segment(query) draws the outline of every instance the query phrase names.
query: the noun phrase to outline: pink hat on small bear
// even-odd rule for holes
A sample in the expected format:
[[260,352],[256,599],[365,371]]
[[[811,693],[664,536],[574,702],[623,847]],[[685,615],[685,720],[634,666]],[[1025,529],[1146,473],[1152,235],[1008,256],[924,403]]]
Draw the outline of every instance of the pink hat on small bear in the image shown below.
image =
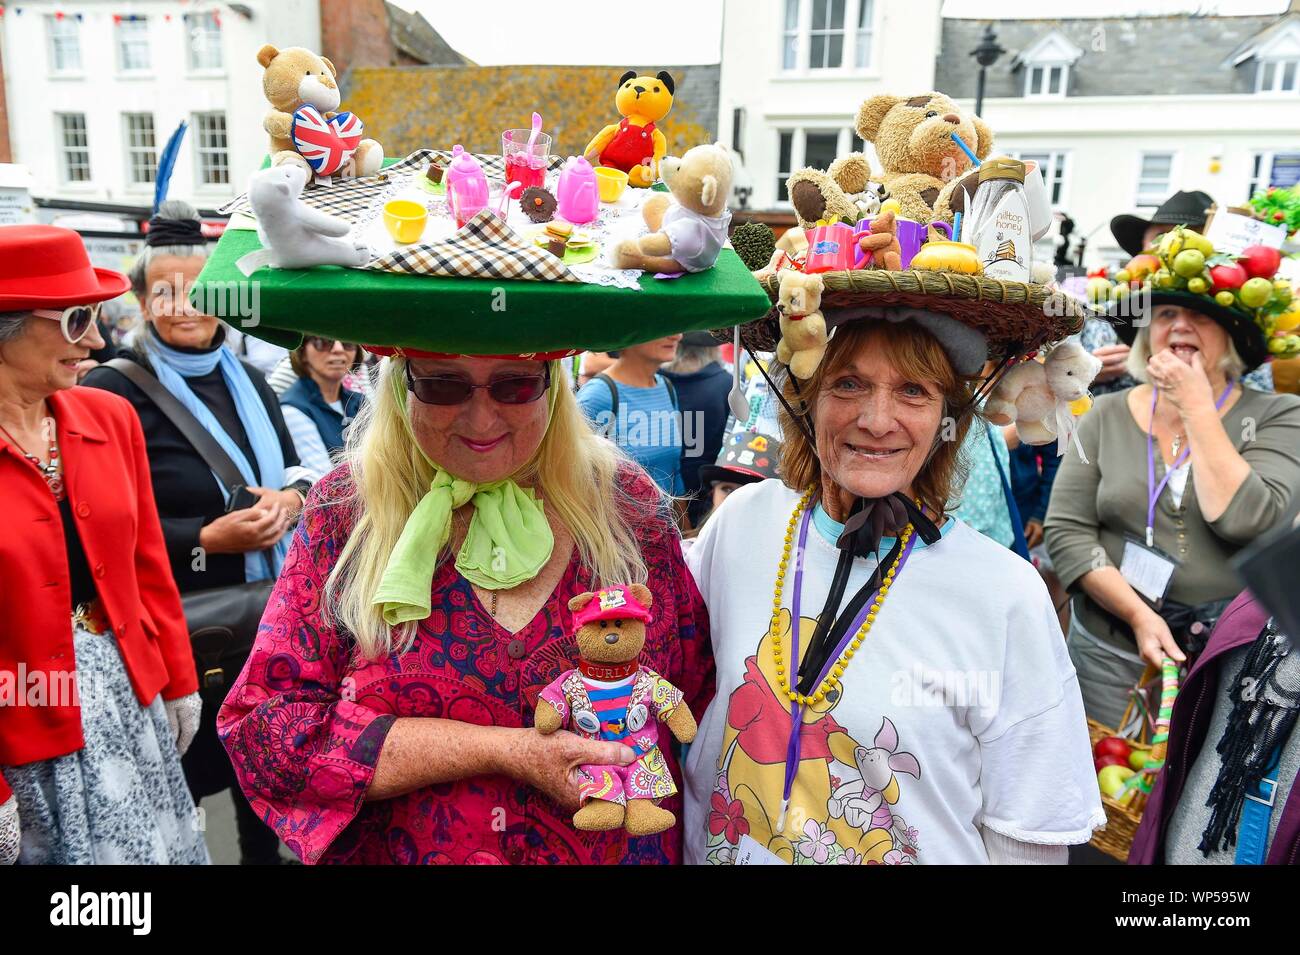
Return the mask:
[[636,618],[648,623],[651,619],[651,613],[633,594],[626,585],[617,585],[596,591],[592,599],[573,615],[574,628],[580,628],[594,621]]

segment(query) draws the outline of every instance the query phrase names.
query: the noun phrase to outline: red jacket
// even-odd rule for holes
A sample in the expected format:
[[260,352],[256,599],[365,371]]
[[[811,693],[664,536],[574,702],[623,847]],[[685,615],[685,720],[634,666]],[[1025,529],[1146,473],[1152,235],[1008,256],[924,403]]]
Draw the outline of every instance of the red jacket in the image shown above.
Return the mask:
[[[56,421],[68,497],[90,570],[139,702],[146,706],[160,693],[168,701],[197,691],[197,678],[178,592],[171,574],[153,494],[142,429],[132,406],[120,397],[98,389],[78,387],[54,393],[48,400]],[[70,612],[70,580],[58,505],[38,471],[6,443],[0,447],[0,496],[3,500],[3,528],[0,532],[0,690],[23,694],[43,680],[52,697],[75,668]],[[84,747],[79,707],[61,699],[50,699],[47,705],[0,705],[0,764],[18,765],[72,753]]]

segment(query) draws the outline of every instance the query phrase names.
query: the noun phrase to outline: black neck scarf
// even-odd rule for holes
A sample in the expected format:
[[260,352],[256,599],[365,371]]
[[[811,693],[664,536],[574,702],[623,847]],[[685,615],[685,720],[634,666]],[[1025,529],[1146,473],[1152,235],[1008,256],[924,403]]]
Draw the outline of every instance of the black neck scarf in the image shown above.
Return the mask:
[[1206,804],[1211,810],[1211,816],[1198,848],[1207,857],[1214,851],[1234,845],[1246,791],[1253,788],[1263,777],[1275,751],[1286,742],[1300,714],[1300,654],[1294,653],[1291,639],[1270,620],[1251,647],[1229,691],[1233,706],[1225,729],[1216,749],[1222,760],[1220,771]]
[[[808,696],[815,691],[818,675],[862,608],[880,586],[884,575],[901,552],[903,531],[910,522],[925,544],[933,544],[941,538],[939,530],[915,503],[899,491],[882,498],[855,500],[836,545],[841,551],[828,595],[798,672],[798,691]],[[870,578],[854,595],[842,612],[836,613],[844,596],[854,558],[876,556],[877,564]],[[895,543],[883,560],[879,559],[880,540],[887,536],[895,538]],[[798,627],[799,621],[793,621],[791,626]]]

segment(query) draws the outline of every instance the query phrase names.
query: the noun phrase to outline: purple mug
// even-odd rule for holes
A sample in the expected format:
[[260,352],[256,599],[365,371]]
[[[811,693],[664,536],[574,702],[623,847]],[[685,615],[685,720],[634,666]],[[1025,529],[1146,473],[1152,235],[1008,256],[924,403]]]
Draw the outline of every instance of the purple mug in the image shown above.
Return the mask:
[[[913,258],[927,238],[928,230],[931,226],[943,233],[946,239],[952,240],[952,228],[947,222],[939,221],[925,224],[896,216],[897,234],[901,252],[900,259],[900,268],[904,270],[908,269]],[[869,233],[872,219],[863,219],[858,222],[854,232],[854,242],[856,249],[854,268],[862,268],[867,255],[857,244],[858,240]]]

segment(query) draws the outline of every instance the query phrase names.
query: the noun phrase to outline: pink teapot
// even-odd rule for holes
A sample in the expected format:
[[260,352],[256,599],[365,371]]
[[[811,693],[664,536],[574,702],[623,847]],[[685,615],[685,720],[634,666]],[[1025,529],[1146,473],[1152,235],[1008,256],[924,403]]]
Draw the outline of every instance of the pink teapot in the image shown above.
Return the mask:
[[589,223],[597,217],[600,202],[596,177],[592,166],[583,155],[569,158],[561,169],[557,189],[557,206],[559,215],[570,223],[579,224]]

